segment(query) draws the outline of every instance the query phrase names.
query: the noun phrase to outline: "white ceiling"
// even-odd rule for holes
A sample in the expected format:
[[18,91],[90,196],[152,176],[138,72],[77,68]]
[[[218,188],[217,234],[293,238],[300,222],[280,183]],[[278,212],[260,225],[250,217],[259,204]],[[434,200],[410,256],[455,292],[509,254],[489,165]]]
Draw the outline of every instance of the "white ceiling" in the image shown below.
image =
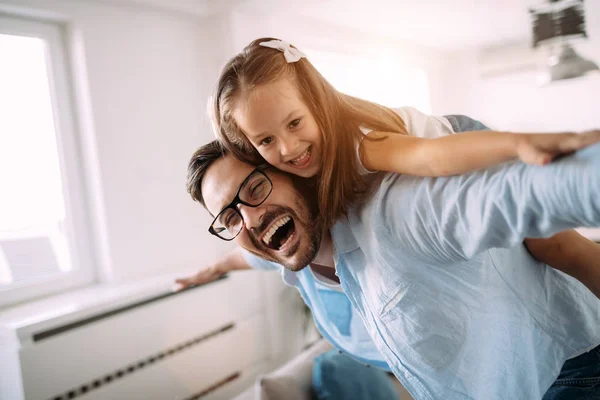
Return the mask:
[[313,18],[347,27],[353,27],[368,33],[404,40],[431,47],[447,49],[459,49],[497,45],[508,42],[527,40],[530,36],[530,19],[527,7],[533,2],[526,0],[371,0],[367,1],[355,0],[328,0],[306,7],[303,12]]
[[545,3],[545,0],[293,0],[119,0],[125,2],[142,4],[200,16],[205,16],[221,12],[237,10],[248,10],[280,13],[292,23],[295,15],[338,26],[355,29],[365,33],[396,39],[407,40],[416,44],[443,49],[461,49],[492,46],[529,39],[531,30],[528,6]]
[[231,11],[247,1],[248,0],[101,0],[107,2],[134,5],[142,5],[148,7],[181,13],[185,13],[195,16],[206,17],[217,13]]

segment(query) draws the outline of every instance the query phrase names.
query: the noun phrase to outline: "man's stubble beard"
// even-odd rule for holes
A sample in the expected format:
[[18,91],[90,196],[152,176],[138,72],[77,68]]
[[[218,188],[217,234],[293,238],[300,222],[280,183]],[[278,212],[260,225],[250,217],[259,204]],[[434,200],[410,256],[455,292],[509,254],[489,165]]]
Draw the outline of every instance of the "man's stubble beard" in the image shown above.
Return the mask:
[[[264,215],[262,225],[257,229],[257,233],[261,233],[270,223],[281,215],[287,213],[291,215],[295,225],[295,233],[297,235],[299,224],[304,232],[306,239],[298,238],[295,244],[287,253],[292,256],[294,255],[298,258],[291,262],[287,255],[280,259],[268,249],[262,254],[252,250],[251,252],[261,258],[280,264],[289,270],[296,272],[302,270],[312,262],[316,257],[320,246],[322,234],[322,224],[318,215],[318,209],[316,201],[315,188],[313,179],[298,178],[293,180],[295,191],[295,209],[283,206],[279,206],[272,208]],[[265,247],[258,235],[251,231],[250,240],[256,249],[260,249]],[[303,243],[307,243],[305,251],[299,248]]]

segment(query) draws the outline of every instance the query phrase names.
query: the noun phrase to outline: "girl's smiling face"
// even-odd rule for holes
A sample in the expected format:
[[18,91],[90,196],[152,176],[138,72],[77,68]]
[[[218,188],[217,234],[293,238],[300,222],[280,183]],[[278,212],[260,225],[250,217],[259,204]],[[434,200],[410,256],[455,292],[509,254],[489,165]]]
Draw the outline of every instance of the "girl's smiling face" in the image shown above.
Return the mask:
[[264,84],[256,87],[237,100],[233,112],[233,116],[237,125],[266,161],[280,170],[304,177],[311,177],[316,175],[321,168],[322,138],[320,130],[313,115],[303,101],[293,81],[289,79],[281,79],[272,83]]

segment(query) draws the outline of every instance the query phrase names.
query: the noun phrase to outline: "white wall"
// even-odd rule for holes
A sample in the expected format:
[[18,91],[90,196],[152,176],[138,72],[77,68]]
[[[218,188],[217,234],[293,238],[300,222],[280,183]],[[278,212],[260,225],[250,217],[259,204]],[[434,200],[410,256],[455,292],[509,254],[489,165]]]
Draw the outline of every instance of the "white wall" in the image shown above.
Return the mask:
[[[93,135],[93,149],[97,154],[96,166],[100,184],[99,217],[104,223],[106,239],[103,279],[113,281],[139,279],[154,274],[169,272],[176,268],[196,268],[229,247],[208,235],[209,217],[198,204],[191,201],[185,190],[185,178],[187,162],[194,148],[213,138],[206,117],[206,101],[228,48],[222,47],[220,41],[229,42],[229,19],[218,17],[205,19],[108,2],[56,0],[0,0],[0,4],[12,6],[33,15],[48,15],[66,23],[83,43],[88,90],[91,114],[81,125],[82,135]],[[84,99],[78,98],[78,107],[82,108]],[[86,157],[87,162],[94,162],[93,157]]]
[[[600,127],[600,116],[597,95],[600,91],[600,75],[553,83],[546,87],[537,87],[537,71],[532,70],[486,79],[479,78],[477,69],[472,63],[468,66],[471,70],[471,87],[469,87],[469,79],[465,79],[465,85],[471,94],[464,111],[499,129],[534,131],[582,130]],[[589,40],[575,43],[575,49],[583,56],[600,64],[600,1],[585,3]],[[479,67],[485,68],[493,59],[504,58],[507,65],[527,65],[539,58],[533,56],[533,50],[528,50],[522,46],[513,46],[485,52],[485,57],[479,57]],[[468,54],[472,61],[476,59],[475,54]]]

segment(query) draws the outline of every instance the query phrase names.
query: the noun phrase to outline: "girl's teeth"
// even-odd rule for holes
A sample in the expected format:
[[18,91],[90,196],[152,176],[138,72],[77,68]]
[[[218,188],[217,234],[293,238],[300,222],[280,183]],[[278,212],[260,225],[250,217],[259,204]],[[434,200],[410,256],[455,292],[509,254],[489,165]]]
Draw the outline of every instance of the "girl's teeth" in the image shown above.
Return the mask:
[[302,164],[307,159],[310,154],[310,146],[303,154],[295,159],[290,161],[292,163],[296,165]]

